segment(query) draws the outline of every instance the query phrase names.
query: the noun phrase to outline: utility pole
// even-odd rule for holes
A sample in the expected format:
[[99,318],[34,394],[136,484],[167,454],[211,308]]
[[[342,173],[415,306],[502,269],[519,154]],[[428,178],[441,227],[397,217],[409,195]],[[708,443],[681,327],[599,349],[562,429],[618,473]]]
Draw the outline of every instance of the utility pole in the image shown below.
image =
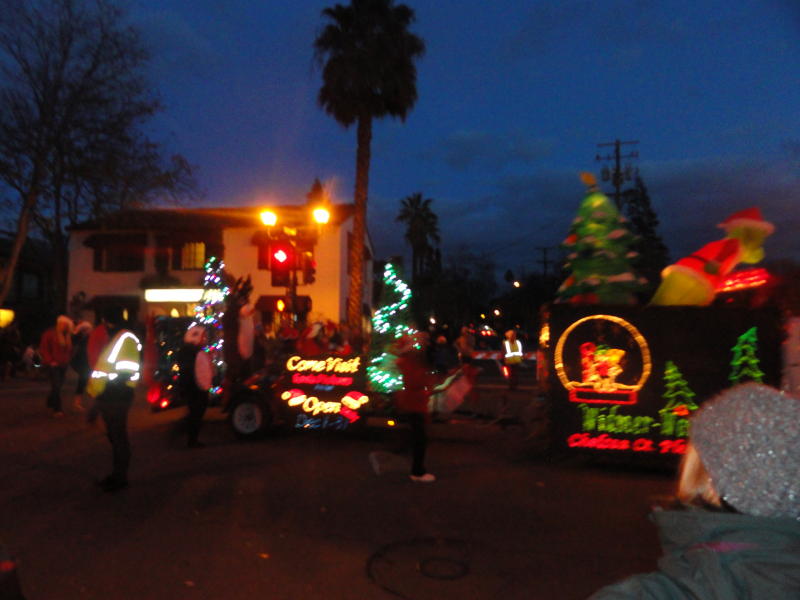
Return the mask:
[[614,152],[605,156],[596,155],[596,162],[604,162],[614,161],[613,170],[609,170],[608,165],[604,165],[601,174],[603,181],[611,181],[615,189],[614,196],[614,201],[618,210],[622,211],[622,205],[621,188],[625,180],[629,181],[638,174],[638,168],[632,167],[630,163],[626,163],[623,168],[621,161],[625,159],[638,159],[638,150],[632,150],[628,155],[622,155],[620,147],[624,145],[635,145],[639,143],[638,141],[629,141],[621,142],[618,138],[615,142],[598,144],[598,148],[614,146]]
[[549,261],[547,257],[547,250],[556,250],[558,247],[538,247],[535,249],[542,251],[543,255],[543,259],[535,262],[543,265],[543,273],[544,279],[547,279],[548,268],[548,264],[549,264],[555,261]]

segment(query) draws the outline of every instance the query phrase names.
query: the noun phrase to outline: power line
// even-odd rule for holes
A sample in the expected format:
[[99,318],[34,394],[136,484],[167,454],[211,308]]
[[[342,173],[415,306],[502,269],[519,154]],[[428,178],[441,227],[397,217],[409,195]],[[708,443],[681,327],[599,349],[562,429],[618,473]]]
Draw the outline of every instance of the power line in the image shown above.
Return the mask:
[[623,167],[621,163],[621,159],[638,159],[638,150],[632,150],[628,155],[621,155],[620,148],[623,145],[635,145],[639,143],[638,141],[630,141],[622,142],[618,139],[614,142],[598,144],[598,148],[614,146],[614,153],[601,157],[599,153],[596,156],[596,162],[607,161],[614,161],[613,170],[610,171],[607,165],[604,165],[601,173],[603,181],[611,181],[615,189],[614,196],[615,204],[618,210],[622,210],[621,190],[622,184],[627,180],[631,180],[634,176],[638,175],[638,168],[632,168],[630,162]]
[[547,278],[548,264],[556,262],[554,261],[548,261],[547,254],[547,250],[555,250],[559,247],[538,247],[535,249],[542,251],[543,255],[542,260],[537,260],[536,262],[543,265],[543,276],[545,279]]

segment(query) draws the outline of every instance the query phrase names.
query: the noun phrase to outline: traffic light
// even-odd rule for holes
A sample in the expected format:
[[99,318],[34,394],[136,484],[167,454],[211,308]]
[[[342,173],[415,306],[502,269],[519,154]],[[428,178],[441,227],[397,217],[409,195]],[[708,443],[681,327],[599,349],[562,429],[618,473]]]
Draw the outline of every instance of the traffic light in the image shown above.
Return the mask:
[[281,243],[277,244],[272,244],[270,248],[270,269],[272,274],[271,281],[272,287],[290,287],[292,280],[292,273],[296,264],[295,254],[293,246],[288,243]]
[[303,254],[302,260],[303,284],[311,284],[315,282],[316,264],[312,252],[305,251]]

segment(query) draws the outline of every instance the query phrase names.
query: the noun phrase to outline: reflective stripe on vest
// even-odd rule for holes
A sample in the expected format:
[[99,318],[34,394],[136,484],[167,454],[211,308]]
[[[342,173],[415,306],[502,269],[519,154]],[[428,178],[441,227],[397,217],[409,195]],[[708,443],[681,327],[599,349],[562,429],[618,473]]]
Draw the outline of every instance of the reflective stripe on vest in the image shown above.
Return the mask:
[[506,353],[506,358],[510,358],[516,356],[521,358],[523,355],[521,343],[518,339],[516,342],[516,351],[511,351],[510,343],[506,339],[505,343]]
[[130,331],[123,330],[116,335],[104,349],[94,367],[87,390],[90,395],[95,397],[103,393],[107,381],[112,381],[122,374],[133,374],[125,383],[128,387],[135,387],[139,378],[141,345],[138,338]]

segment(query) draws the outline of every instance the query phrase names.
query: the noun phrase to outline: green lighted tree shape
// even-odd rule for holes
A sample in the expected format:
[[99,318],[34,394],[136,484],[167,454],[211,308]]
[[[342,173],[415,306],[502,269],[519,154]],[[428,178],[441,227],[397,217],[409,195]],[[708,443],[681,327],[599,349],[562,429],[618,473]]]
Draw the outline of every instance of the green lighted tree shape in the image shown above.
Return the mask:
[[[224,270],[224,262],[216,257],[210,257],[205,265],[204,291],[200,301],[195,308],[194,324],[202,325],[214,331],[209,336],[209,344],[205,349],[212,356],[212,363],[215,367],[215,375],[222,375],[225,370],[222,349],[223,343],[222,326],[222,315],[224,311],[225,301],[229,294],[228,277]],[[216,393],[220,391],[219,387],[215,386],[212,391]]]
[[757,346],[757,328],[753,327],[738,338],[736,346],[732,349],[734,356],[731,365],[733,369],[729,378],[734,385],[738,385],[745,378],[750,378],[757,383],[761,383],[763,378],[764,373],[758,367],[759,360],[756,358],[755,353]]
[[367,369],[369,382],[373,390],[384,393],[388,393],[402,389],[402,377],[395,364],[394,357],[390,351],[391,344],[408,332],[413,332],[410,304],[411,296],[411,289],[397,274],[392,263],[386,263],[383,278],[384,283],[381,306],[376,311],[373,318],[373,333],[370,351],[370,359]]
[[667,404],[659,412],[661,419],[661,434],[665,436],[672,435],[684,438],[688,433],[688,416],[690,412],[699,408],[693,400],[695,394],[691,390],[676,365],[671,361],[666,361],[664,377],[666,390],[662,397],[667,399]]
[[629,304],[635,302],[632,294],[644,290],[646,281],[637,279],[631,266],[631,260],[638,255],[630,249],[635,238],[627,228],[625,219],[603,193],[597,187],[594,177],[589,174],[582,174],[583,180],[589,187],[562,247],[567,253],[567,260],[564,267],[569,276],[556,294],[564,300],[579,299],[585,302],[605,304]]

